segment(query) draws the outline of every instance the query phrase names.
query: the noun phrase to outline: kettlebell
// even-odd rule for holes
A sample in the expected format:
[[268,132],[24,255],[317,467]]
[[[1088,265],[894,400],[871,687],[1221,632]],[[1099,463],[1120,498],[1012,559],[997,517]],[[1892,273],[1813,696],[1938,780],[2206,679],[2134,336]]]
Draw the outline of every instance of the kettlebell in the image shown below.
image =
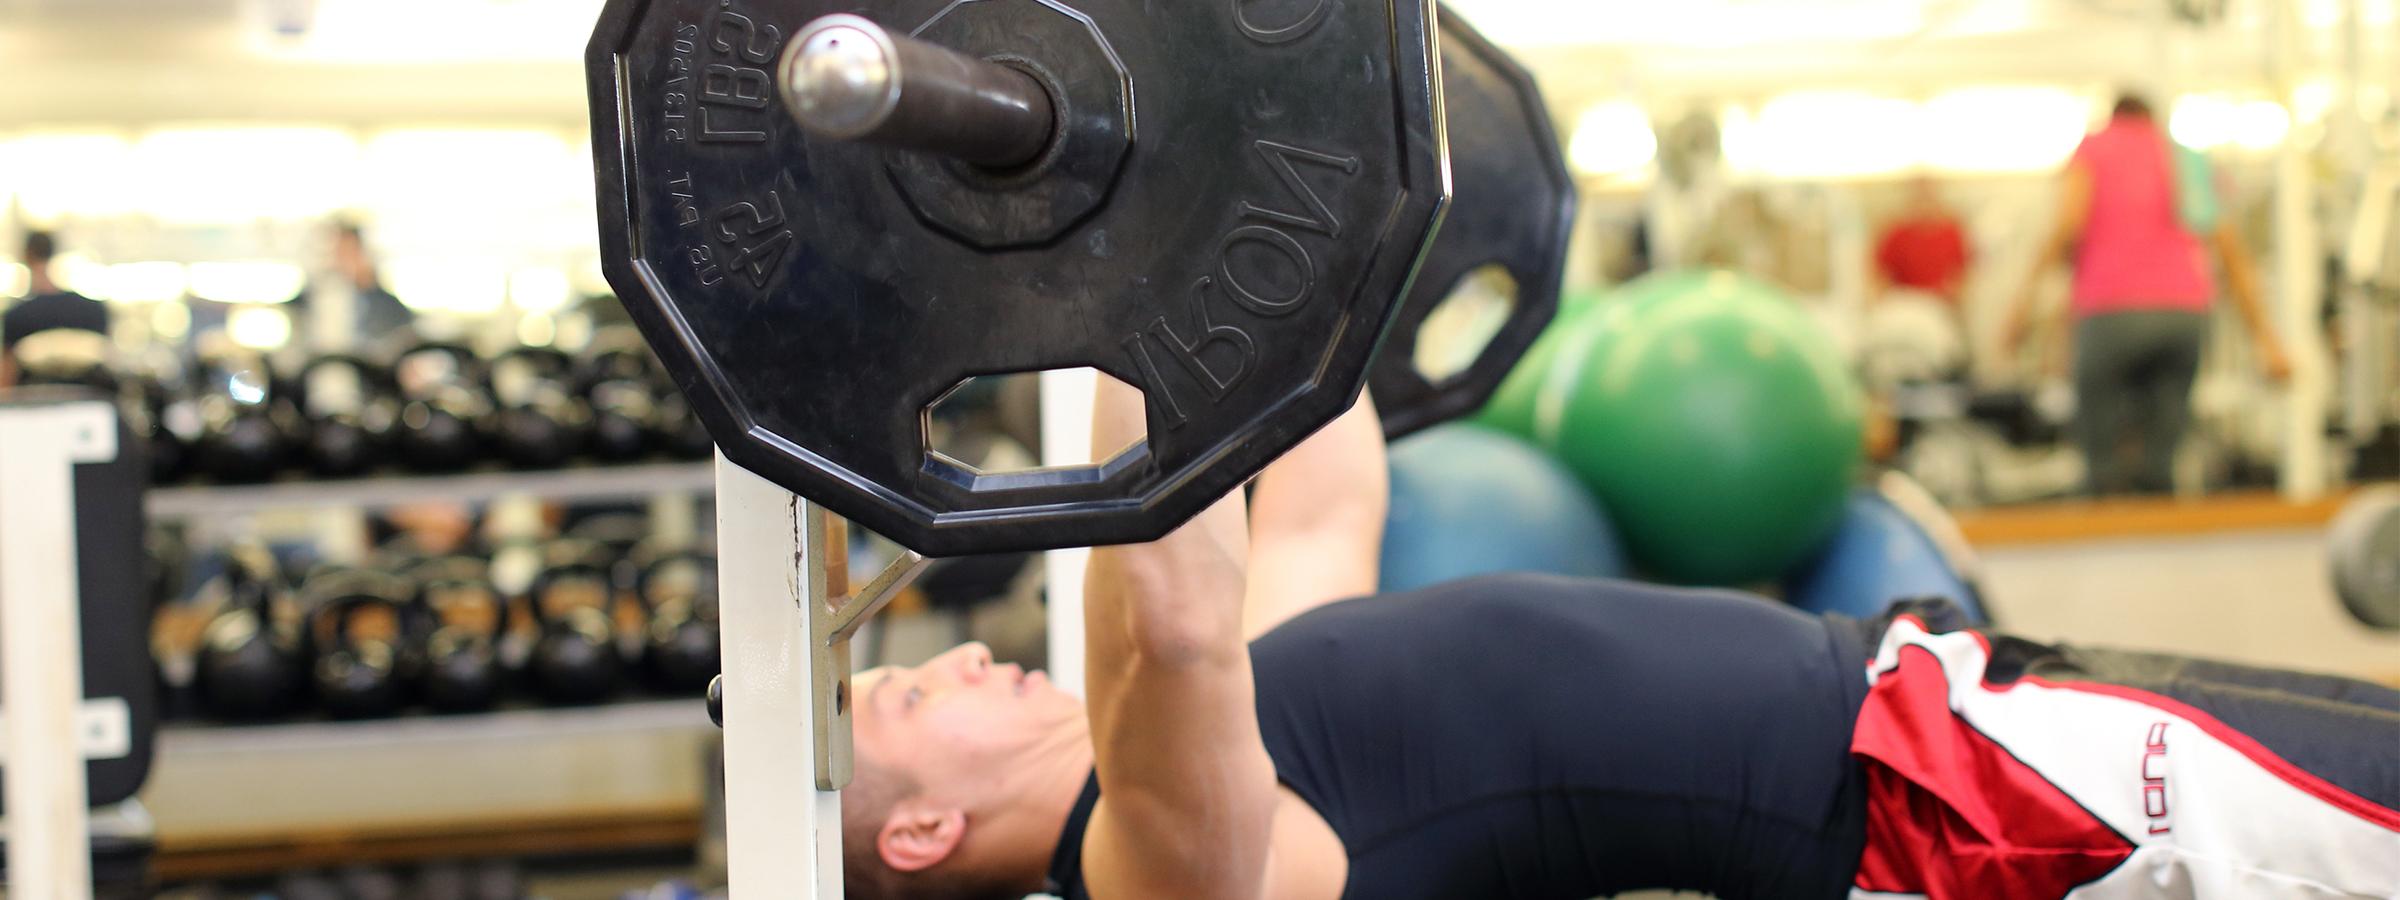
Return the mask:
[[489,382],[495,406],[485,430],[510,464],[520,468],[556,468],[580,452],[593,419],[585,397],[573,390],[576,365],[572,357],[553,347],[517,346],[495,357],[489,365]]
[[289,872],[278,879],[273,896],[281,900],[348,900],[340,883],[324,872]]
[[480,460],[484,452],[478,426],[491,414],[492,404],[485,385],[481,361],[469,348],[455,343],[421,342],[399,353],[392,366],[392,378],[401,403],[394,443],[402,462],[420,471],[443,472],[460,470]]
[[291,603],[272,556],[261,546],[242,545],[227,549],[222,572],[201,589],[204,596],[214,595],[219,608],[203,630],[192,680],[202,709],[213,716],[230,719],[259,719],[285,714],[297,704],[305,676],[304,649],[299,631],[285,614]]
[[284,467],[303,430],[296,407],[284,396],[269,359],[247,348],[225,347],[201,357],[196,403],[201,433],[195,452],[197,469],[226,483],[263,481]]
[[189,571],[191,550],[179,528],[172,525],[153,524],[144,530],[145,577],[149,609],[154,611],[175,601],[181,593]]
[[55,329],[30,334],[14,346],[14,355],[19,366],[18,385],[56,385],[85,387],[113,396],[119,391],[120,381],[112,366],[117,356],[106,335],[76,329]]
[[636,334],[611,327],[595,338],[584,360],[580,379],[582,391],[593,413],[588,451],[601,462],[629,462],[649,452],[661,425],[650,356]]
[[[313,683],[319,705],[331,716],[340,720],[389,716],[405,704],[414,659],[404,637],[412,628],[411,594],[402,580],[388,573],[356,568],[325,568],[311,575],[302,592],[309,603],[308,634],[314,648]],[[360,614],[370,610],[381,610],[393,617],[391,634],[363,636],[355,625]]]
[[552,704],[586,704],[603,700],[618,692],[625,665],[616,645],[614,623],[609,614],[615,599],[610,561],[603,547],[588,541],[561,538],[544,548],[545,562],[528,591],[526,605],[539,631],[529,664],[536,689]]
[[[594,404],[596,418],[611,407],[640,423],[645,450],[677,459],[708,459],[714,452],[714,443],[677,385],[632,325],[607,325],[595,333],[587,353],[586,372],[587,393]],[[596,419],[595,430],[610,426]]]
[[646,617],[643,648],[644,667],[651,682],[662,691],[683,694],[703,690],[719,672],[720,658],[716,562],[712,555],[688,548],[655,554],[640,568],[634,593]]
[[653,537],[652,523],[647,513],[627,512],[604,512],[585,517],[571,525],[564,533],[567,538],[596,544],[611,563],[612,584],[621,596],[634,593],[642,565],[648,558],[645,546]]
[[336,478],[358,476],[382,464],[387,457],[398,416],[398,404],[387,372],[364,358],[348,354],[326,354],[308,361],[293,380],[295,402],[308,426],[303,455],[312,471],[323,477]]
[[[409,577],[416,582],[415,604],[419,618],[427,627],[422,644],[423,669],[418,692],[430,708],[440,712],[466,712],[487,709],[497,700],[503,678],[498,646],[507,624],[509,607],[490,582],[488,566],[483,560],[468,556],[450,556],[427,560],[409,569]],[[482,627],[471,623],[471,616],[489,614],[490,623]]]
[[188,468],[191,444],[197,433],[197,417],[191,404],[180,393],[168,374],[157,370],[132,374],[127,380],[120,397],[129,428],[143,439],[148,453],[151,484],[158,485],[172,483],[185,475]]
[[681,391],[662,374],[659,378],[659,424],[655,438],[671,457],[679,459],[704,460],[712,456],[715,450],[713,439]]

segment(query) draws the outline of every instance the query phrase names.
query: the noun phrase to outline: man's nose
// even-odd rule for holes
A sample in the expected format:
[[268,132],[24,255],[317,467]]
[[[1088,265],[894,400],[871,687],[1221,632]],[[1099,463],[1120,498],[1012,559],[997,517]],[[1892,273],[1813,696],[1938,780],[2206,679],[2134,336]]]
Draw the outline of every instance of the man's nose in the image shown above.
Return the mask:
[[954,651],[957,655],[956,665],[952,668],[957,677],[964,683],[970,685],[980,683],[991,671],[993,658],[989,647],[979,642],[975,642],[962,645]]

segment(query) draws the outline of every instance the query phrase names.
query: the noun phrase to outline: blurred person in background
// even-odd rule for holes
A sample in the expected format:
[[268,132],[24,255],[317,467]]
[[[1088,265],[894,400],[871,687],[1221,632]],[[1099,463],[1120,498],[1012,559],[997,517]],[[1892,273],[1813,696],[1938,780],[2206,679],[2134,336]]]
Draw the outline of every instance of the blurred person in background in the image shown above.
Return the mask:
[[1959,217],[1943,198],[1939,182],[1921,173],[1905,182],[1905,206],[1882,227],[1875,240],[1870,265],[1871,285],[1859,336],[1860,367],[1869,391],[1866,448],[1870,458],[1888,463],[1899,453],[1902,431],[1896,418],[1897,393],[1909,386],[1955,382],[1967,377],[1965,325],[1961,296],[1974,257]]
[[28,337],[45,332],[79,332],[100,337],[102,350],[109,331],[109,312],[101,302],[61,288],[52,276],[51,265],[58,251],[55,235],[45,231],[31,231],[24,237],[22,260],[29,273],[29,292],[0,316],[0,388],[15,384],[21,367],[19,353]]
[[2247,251],[2231,217],[2216,214],[2218,190],[2202,159],[2173,145],[2145,100],[2127,92],[2116,101],[2109,123],[2083,140],[2061,178],[2057,219],[2003,328],[2003,350],[2014,354],[2029,336],[2037,280],[2055,264],[2072,263],[2073,375],[2077,399],[2075,435],[2086,464],[2087,491],[2093,495],[2171,493],[2173,460],[2190,421],[2190,394],[2202,353],[2217,287],[2208,259],[2211,248],[2223,267],[2230,294],[2270,378],[2282,379],[2290,369],[2282,346],[2269,325]]
[[1879,298],[1898,288],[1915,291],[1939,298],[1956,309],[1973,256],[1958,216],[1943,200],[1938,183],[1928,176],[1920,175],[1909,180],[1907,205],[1899,216],[1886,225],[1876,241],[1873,270],[1877,281],[1874,296]]
[[414,313],[382,285],[376,263],[359,224],[339,220],[330,227],[331,245],[325,268],[318,270],[292,304],[307,345],[320,352],[350,351],[386,340],[386,336],[408,328],[414,324]]

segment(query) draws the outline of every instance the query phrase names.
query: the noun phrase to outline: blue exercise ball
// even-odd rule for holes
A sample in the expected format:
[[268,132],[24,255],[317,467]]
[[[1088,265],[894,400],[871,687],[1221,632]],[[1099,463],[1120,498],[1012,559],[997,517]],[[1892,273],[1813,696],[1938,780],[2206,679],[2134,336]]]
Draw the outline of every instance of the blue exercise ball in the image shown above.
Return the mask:
[[1845,515],[1833,536],[1813,558],[1801,564],[1783,582],[1785,600],[1798,608],[1818,613],[1833,612],[1864,619],[1881,615],[1894,601],[1938,596],[1957,605],[1973,625],[1990,624],[1976,582],[1975,563],[1944,514],[1908,482],[1899,483],[1855,490],[1848,500]]
[[1390,449],[1391,503],[1382,547],[1381,588],[1387,591],[1407,590],[1475,575],[1519,571],[1598,577],[1623,577],[1628,569],[1617,534],[1601,508],[1568,469],[1521,439],[1478,425],[1453,423],[1426,430],[1394,444]]

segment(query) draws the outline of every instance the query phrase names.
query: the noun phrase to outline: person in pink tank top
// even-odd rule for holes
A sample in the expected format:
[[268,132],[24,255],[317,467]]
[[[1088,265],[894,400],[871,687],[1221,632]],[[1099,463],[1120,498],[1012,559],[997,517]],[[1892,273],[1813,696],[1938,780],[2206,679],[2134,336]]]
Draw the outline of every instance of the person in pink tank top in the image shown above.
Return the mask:
[[2084,139],[2063,175],[2056,223],[2004,328],[2004,349],[2014,353],[2029,333],[2034,281],[2055,264],[2072,261],[2075,379],[2078,403],[2075,432],[2087,465],[2087,489],[2092,495],[2171,492],[2173,456],[2189,424],[2190,395],[2217,290],[2208,257],[2214,248],[2239,315],[2256,343],[2267,375],[2279,379],[2289,372],[2287,359],[2267,320],[2253,270],[2231,216],[2218,216],[2208,234],[2195,233],[2183,212],[2175,148],[2144,100],[2128,94],[2118,99],[2108,125]]

